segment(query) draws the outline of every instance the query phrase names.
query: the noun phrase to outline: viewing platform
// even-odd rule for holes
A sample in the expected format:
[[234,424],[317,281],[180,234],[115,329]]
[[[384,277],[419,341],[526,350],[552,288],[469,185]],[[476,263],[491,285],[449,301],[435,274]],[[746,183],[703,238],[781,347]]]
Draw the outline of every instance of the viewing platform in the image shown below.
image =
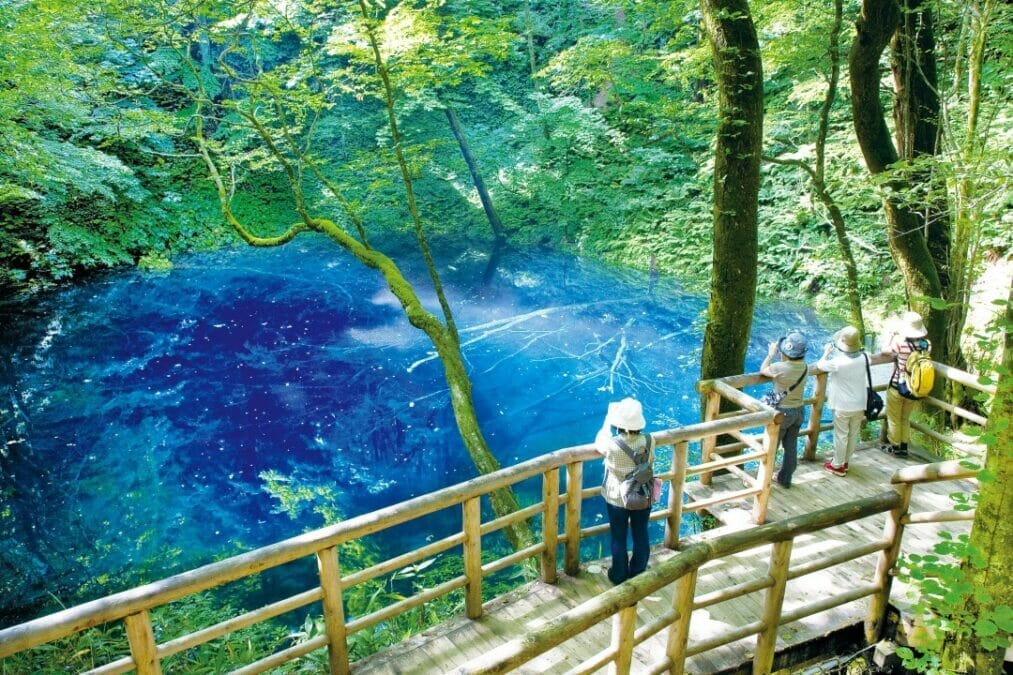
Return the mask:
[[[68,669],[47,661],[47,643],[100,626],[124,627],[122,655],[89,667],[88,673],[160,673],[193,649],[241,629],[297,613],[320,616],[318,628],[249,663],[234,663],[234,673],[263,673],[311,655],[307,668],[334,673],[596,673],[770,672],[818,656],[830,656],[845,643],[871,645],[886,635],[891,605],[903,603],[903,590],[892,572],[901,554],[929,552],[941,532],[967,532],[974,512],[955,509],[951,494],[974,491],[976,470],[957,460],[926,464],[924,457],[899,458],[880,452],[874,440],[857,451],[845,478],[828,473],[817,456],[817,439],[830,425],[822,421],[827,375],[811,369],[803,454],[791,488],[771,487],[778,456],[776,441],[783,415],[745,391],[766,381],[757,373],[700,382],[705,421],[651,433],[669,468],[655,464],[668,496],[652,510],[651,520],[664,526],[663,542],[656,542],[647,571],[614,587],[605,579],[606,562],[581,557],[582,543],[607,534],[609,525],[581,518],[585,502],[600,498],[600,487],[585,479],[585,465],[603,461],[590,443],[561,449],[476,478],[152,583],[88,602],[0,631],[0,668],[8,667],[6,657],[35,658],[31,671]],[[176,635],[162,635],[153,625],[152,612],[204,591],[253,580],[262,573],[299,560],[314,560],[320,575],[309,588],[223,621]],[[360,547],[371,535],[401,527],[428,532],[426,516],[439,513],[458,520],[460,529],[361,568],[344,566],[343,547]],[[462,613],[369,656],[352,658],[353,637],[443,598],[445,607],[459,603]],[[458,576],[351,610],[347,599],[439,558],[457,562]],[[484,584],[496,573],[520,567],[539,579],[491,599]],[[494,515],[489,500],[494,491],[520,488],[541,498],[512,513]],[[516,551],[490,545],[489,537],[522,522],[530,526],[534,538]],[[680,539],[684,513],[713,514],[720,527]],[[936,378],[995,394],[970,374],[936,363]],[[921,404],[980,425],[987,419],[929,396]],[[977,450],[917,423],[923,437],[971,453]],[[885,388],[882,367],[877,369],[877,389]],[[877,355],[872,362],[883,366],[889,358]]]
[[[428,673],[489,672],[467,664],[482,662],[485,655],[587,602],[609,603],[606,592],[618,595],[605,575],[608,559],[587,562],[578,576],[561,575],[555,585],[536,581],[485,604],[480,619],[456,618],[354,664],[354,673]],[[822,468],[822,462],[800,462],[791,489],[774,488],[768,506],[768,521],[779,521],[811,512],[814,506],[828,507],[882,494],[896,471],[915,467],[919,459],[900,459],[878,450],[878,442],[858,449],[845,478],[833,475]],[[861,639],[869,600],[855,600],[814,616],[779,625],[773,670],[802,659],[831,656],[842,641],[831,642],[833,634],[843,632],[840,640],[853,643]],[[816,571],[787,586],[781,613],[787,619],[797,609],[835,593],[851,592],[874,584],[876,560],[874,552],[831,568]],[[881,538],[887,514],[880,515],[798,536],[791,557],[791,567],[802,570],[834,555],[846,555]],[[771,543],[703,564],[696,576],[696,603],[701,604],[736,585],[761,582],[768,573]],[[511,671],[519,673],[599,672],[581,663],[608,648],[612,640],[612,621],[605,621]],[[760,618],[764,599],[760,590],[718,605],[693,610],[687,642],[704,646],[709,638],[750,625]],[[751,660],[756,650],[756,639],[749,637],[687,658],[686,673],[752,672]],[[951,492],[972,490],[969,481],[920,484],[912,493],[911,511],[936,512],[952,509]],[[679,542],[682,549],[747,529],[752,504],[745,500],[726,505],[722,512],[729,522]],[[904,537],[904,553],[929,553],[943,528],[953,533],[969,532],[969,522],[932,523],[909,530]],[[640,601],[635,632],[664,617],[678,602],[676,587],[670,584]],[[666,651],[666,636],[657,634],[634,647],[630,673],[666,672],[650,666]],[[735,476],[715,478],[713,491],[694,482],[693,492],[709,494],[729,487]],[[649,569],[679,554],[659,544],[653,550]],[[904,588],[898,585],[893,594],[903,596]]]

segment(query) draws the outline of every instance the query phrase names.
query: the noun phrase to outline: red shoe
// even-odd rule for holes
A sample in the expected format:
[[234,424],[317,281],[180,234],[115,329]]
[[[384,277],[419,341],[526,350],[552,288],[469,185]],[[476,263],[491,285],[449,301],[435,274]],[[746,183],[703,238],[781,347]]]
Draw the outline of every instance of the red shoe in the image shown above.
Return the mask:
[[839,467],[834,466],[831,460],[828,460],[824,465],[824,469],[838,476],[842,476],[842,477],[847,475],[847,463]]

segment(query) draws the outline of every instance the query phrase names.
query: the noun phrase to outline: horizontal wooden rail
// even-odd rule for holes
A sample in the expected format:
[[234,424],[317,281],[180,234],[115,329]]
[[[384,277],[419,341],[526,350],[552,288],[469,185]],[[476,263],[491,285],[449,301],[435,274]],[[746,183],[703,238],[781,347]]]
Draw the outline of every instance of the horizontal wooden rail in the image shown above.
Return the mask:
[[975,478],[980,468],[970,468],[965,460],[950,460],[931,464],[908,466],[896,470],[891,477],[891,483],[896,485],[935,482],[947,480]]
[[[106,623],[115,621],[263,571],[419,518],[447,508],[458,507],[466,501],[562,467],[601,458],[591,443],[562,449],[453,486],[220,561],[193,570],[73,607],[0,631],[0,658]],[[653,433],[657,446],[694,441],[718,434],[768,422],[775,413],[761,410],[737,416],[732,419],[701,423]],[[354,585],[383,575],[462,544],[464,534],[458,533],[365,570],[354,571],[342,577],[342,586]],[[535,504],[508,516],[482,524],[481,532],[485,534],[540,513],[541,505]],[[483,565],[484,570],[495,570],[542,553],[545,546],[537,545],[509,557],[508,562]],[[372,617],[348,622],[348,628],[353,631],[371,623],[378,616],[388,617],[388,611],[381,610]],[[213,639],[225,633],[217,629],[204,629],[199,636]],[[580,490],[582,500],[600,493],[599,487]],[[607,523],[604,528],[588,528],[585,532],[597,534],[607,530]],[[191,636],[186,639],[191,646],[198,640]],[[448,585],[458,587],[460,581]]]
[[693,572],[709,561],[763,545],[793,539],[797,536],[891,510],[901,504],[902,497],[893,490],[875,496],[719,537],[713,540],[690,545],[679,553],[620,585],[532,629],[522,637],[515,638],[457,669],[457,673],[502,673],[517,668],[526,662],[588,629],[625,608],[631,607],[651,594]]
[[951,510],[949,511],[943,511],[923,512],[909,515],[901,519],[902,524],[922,524],[931,523],[950,522],[973,521],[975,516],[975,511],[959,511]]

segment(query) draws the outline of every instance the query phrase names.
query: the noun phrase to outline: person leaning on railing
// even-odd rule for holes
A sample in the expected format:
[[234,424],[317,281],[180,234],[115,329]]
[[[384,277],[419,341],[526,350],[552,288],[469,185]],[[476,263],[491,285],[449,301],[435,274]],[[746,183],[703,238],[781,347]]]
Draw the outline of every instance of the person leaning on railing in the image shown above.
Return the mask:
[[[776,481],[781,487],[790,488],[793,474],[797,466],[797,440],[803,419],[803,395],[808,365],[803,361],[807,347],[807,338],[799,331],[792,331],[771,344],[760,369],[761,374],[772,379],[775,397],[779,397],[776,407],[784,416],[779,430],[778,443],[783,447],[783,457],[781,467],[776,477]],[[781,355],[781,360],[771,363],[777,353]]]
[[[646,570],[650,552],[648,528],[651,505],[640,509],[631,509],[624,506],[622,484],[625,478],[638,468],[631,455],[642,458],[642,453],[647,452],[647,464],[653,466],[654,459],[654,443],[650,435],[641,432],[646,425],[641,403],[633,398],[626,398],[618,402],[610,402],[604,422],[595,439],[595,449],[605,458],[605,476],[601,493],[606,503],[610,526],[612,565],[607,574],[609,580],[615,585]],[[631,533],[633,546],[632,555],[628,557],[627,532]],[[630,453],[623,449],[621,443],[626,445]]]
[[[847,475],[850,459],[855,449],[865,417],[866,397],[866,362],[859,332],[855,327],[848,326],[841,329],[833,338],[833,342],[825,345],[822,357],[816,364],[816,368],[829,374],[829,386],[828,404],[833,412],[833,456],[823,465],[827,471],[842,477]],[[831,353],[836,346],[838,353],[831,357]]]

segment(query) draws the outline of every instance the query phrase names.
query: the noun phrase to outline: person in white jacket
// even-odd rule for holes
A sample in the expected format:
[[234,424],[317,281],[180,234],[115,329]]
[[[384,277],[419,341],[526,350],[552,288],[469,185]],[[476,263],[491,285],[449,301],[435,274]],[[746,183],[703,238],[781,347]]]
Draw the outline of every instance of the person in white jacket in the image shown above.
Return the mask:
[[[863,423],[866,403],[866,360],[859,333],[855,327],[847,326],[835,334],[833,343],[826,344],[822,357],[816,364],[817,369],[829,373],[829,388],[828,405],[833,411],[833,457],[823,465],[826,470],[838,476],[847,476],[850,459],[856,446]],[[838,353],[830,356],[835,347]]]

